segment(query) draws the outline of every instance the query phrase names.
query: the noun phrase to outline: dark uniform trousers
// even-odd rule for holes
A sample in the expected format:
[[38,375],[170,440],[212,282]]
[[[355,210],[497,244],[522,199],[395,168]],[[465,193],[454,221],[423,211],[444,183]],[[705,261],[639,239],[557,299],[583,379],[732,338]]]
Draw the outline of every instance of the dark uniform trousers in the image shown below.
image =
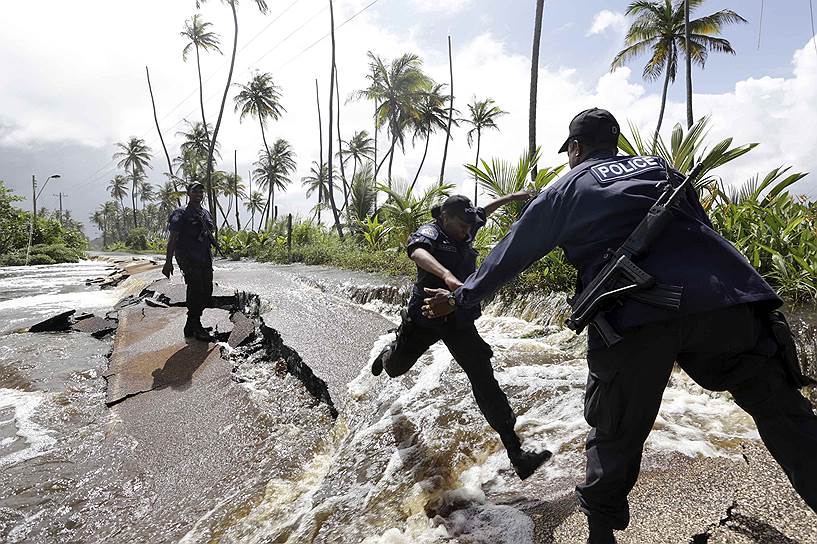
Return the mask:
[[213,289],[213,270],[211,261],[200,261],[185,259],[180,260],[177,255],[177,261],[182,271],[186,285],[186,296],[187,312],[188,318],[197,319],[201,317],[204,309],[210,306]]
[[716,311],[634,328],[624,334],[624,340],[612,347],[588,351],[589,375],[585,400],[585,418],[592,428],[587,440],[586,482],[576,488],[581,508],[591,519],[622,530],[630,523],[627,497],[638,477],[644,442],[651,430],[660,407],[662,396],[675,362],[700,385],[709,390],[730,392],[735,402],[753,417],[764,444],[785,472],[795,489],[813,510],[817,511],[817,418],[811,405],[786,378],[769,330],[750,305],[740,305]]
[[410,325],[405,320],[398,333],[398,338],[392,345],[392,353],[385,362],[384,369],[389,376],[393,378],[404,374],[412,367],[428,348],[441,339],[458,364],[465,372],[471,384],[476,403],[491,427],[498,432],[506,447],[519,444],[513,429],[516,419],[506,396],[495,379],[491,362],[493,353],[490,347],[480,336],[472,322],[467,328],[457,328],[453,326],[434,328]]

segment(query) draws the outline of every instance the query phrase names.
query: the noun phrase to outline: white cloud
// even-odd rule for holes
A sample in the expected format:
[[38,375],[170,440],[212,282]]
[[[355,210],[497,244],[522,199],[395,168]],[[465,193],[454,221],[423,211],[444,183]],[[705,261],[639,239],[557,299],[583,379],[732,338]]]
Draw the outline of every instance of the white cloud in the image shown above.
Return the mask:
[[622,34],[625,31],[627,22],[624,14],[619,12],[615,12],[608,10],[603,10],[595,15],[590,29],[587,31],[586,36],[589,36],[603,33],[610,29]]
[[439,12],[449,14],[457,13],[472,3],[472,0],[411,0],[411,4],[418,10],[422,12]]

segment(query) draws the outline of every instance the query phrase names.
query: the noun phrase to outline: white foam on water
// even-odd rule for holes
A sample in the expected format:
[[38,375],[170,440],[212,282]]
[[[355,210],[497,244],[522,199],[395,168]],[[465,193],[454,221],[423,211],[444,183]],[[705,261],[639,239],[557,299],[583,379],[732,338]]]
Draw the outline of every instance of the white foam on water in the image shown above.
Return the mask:
[[13,423],[16,430],[14,438],[4,440],[0,446],[7,448],[16,444],[21,440],[26,444],[24,448],[4,454],[0,449],[0,468],[7,467],[39,456],[47,452],[57,441],[50,435],[51,431],[34,422],[33,417],[38,408],[46,400],[46,395],[41,392],[28,392],[12,389],[0,388],[0,410],[13,410],[13,418],[2,423]]

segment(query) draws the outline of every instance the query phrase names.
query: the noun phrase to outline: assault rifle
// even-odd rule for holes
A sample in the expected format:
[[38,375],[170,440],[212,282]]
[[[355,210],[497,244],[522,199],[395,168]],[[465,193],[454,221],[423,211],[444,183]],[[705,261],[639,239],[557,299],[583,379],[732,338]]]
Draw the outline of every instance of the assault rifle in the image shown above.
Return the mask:
[[703,171],[703,163],[699,163],[676,188],[672,186],[670,172],[667,168],[667,182],[662,193],[639,224],[617,251],[606,251],[603,257],[606,264],[581,293],[569,301],[573,311],[566,323],[568,327],[578,333],[592,322],[608,347],[617,344],[621,338],[605,318],[604,312],[620,299],[626,297],[659,307],[670,309],[679,309],[683,287],[656,284],[655,278],[636,265],[633,261],[646,252],[672,219],[672,209],[691,183]]

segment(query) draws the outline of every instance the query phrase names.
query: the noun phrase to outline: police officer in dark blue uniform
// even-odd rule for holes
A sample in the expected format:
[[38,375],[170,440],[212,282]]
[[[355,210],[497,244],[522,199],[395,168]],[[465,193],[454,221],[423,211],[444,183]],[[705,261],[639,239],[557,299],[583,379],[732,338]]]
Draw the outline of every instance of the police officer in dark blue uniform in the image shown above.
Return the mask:
[[186,286],[187,321],[184,328],[184,336],[204,341],[214,340],[211,334],[202,326],[201,317],[204,309],[210,305],[213,289],[213,270],[211,245],[215,245],[213,234],[214,225],[210,212],[202,207],[204,196],[204,186],[200,183],[192,183],[187,188],[188,205],[177,209],[170,214],[168,228],[170,233],[167,246],[166,259],[162,272],[168,279],[173,273],[173,259],[174,255],[183,273]]
[[384,369],[390,377],[397,377],[408,371],[431,345],[442,340],[468,376],[478,406],[493,429],[498,432],[512,464],[519,477],[524,480],[552,455],[549,451],[535,453],[522,450],[520,440],[514,430],[516,417],[494,376],[491,363],[492,351],[476,330],[474,321],[481,315],[479,305],[459,309],[442,319],[430,319],[422,315],[421,307],[427,288],[457,289],[462,281],[476,270],[477,252],[471,247],[477,231],[485,225],[487,216],[504,204],[516,200],[529,200],[533,194],[526,192],[519,192],[499,199],[483,208],[474,208],[467,197],[460,195],[451,196],[440,206],[435,206],[432,211],[435,222],[423,226],[409,237],[407,249],[410,258],[416,262],[418,273],[408,307],[402,314],[402,322],[395,340],[375,359],[372,368],[373,375],[379,375]]
[[[753,417],[762,440],[808,506],[817,511],[817,417],[785,370],[782,342],[772,334],[768,312],[780,306],[782,300],[734,247],[715,231],[694,190],[688,190],[658,240],[635,264],[663,284],[682,292],[680,306],[673,310],[651,302],[649,297],[625,298],[604,315],[622,339],[610,347],[593,323],[588,330],[588,357],[589,373],[585,399],[585,418],[592,428],[587,441],[586,482],[576,488],[581,508],[588,517],[591,543],[614,543],[613,529],[625,529],[630,521],[627,497],[638,477],[643,446],[658,412],[664,390],[675,362],[700,385],[713,391],[729,391],[737,404]],[[478,271],[451,294],[440,289],[425,301],[424,314],[435,317],[472,308],[558,245],[579,272],[579,293],[605,264],[605,256],[619,248],[656,201],[667,181],[676,186],[683,176],[670,170],[659,157],[617,157],[618,123],[608,111],[594,108],[580,113],[571,123],[569,136],[559,152],[568,152],[571,170],[535,198],[506,236],[492,251]],[[660,301],[660,287],[654,293]]]

